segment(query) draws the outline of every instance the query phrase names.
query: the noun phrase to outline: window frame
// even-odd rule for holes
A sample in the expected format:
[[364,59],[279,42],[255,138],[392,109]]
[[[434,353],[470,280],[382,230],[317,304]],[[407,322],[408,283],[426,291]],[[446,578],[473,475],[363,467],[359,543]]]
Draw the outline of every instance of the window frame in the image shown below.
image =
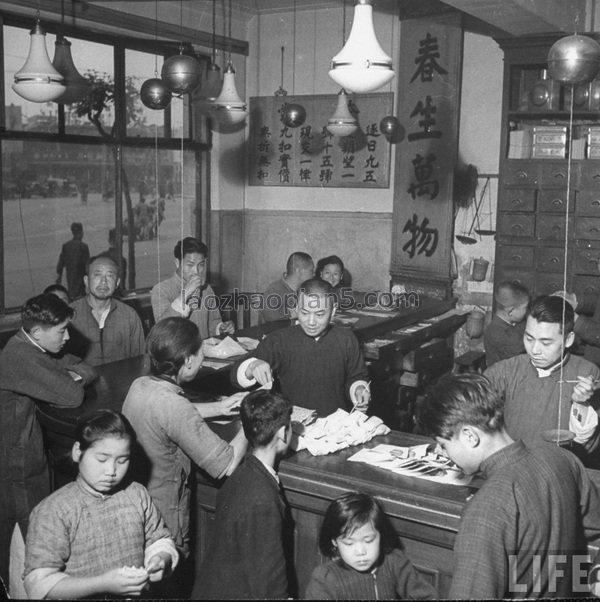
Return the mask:
[[[17,311],[19,307],[6,307],[4,230],[3,163],[2,141],[16,140],[70,144],[84,144],[92,146],[114,147],[115,165],[115,200],[114,213],[118,255],[122,253],[124,196],[122,190],[120,170],[125,149],[148,148],[163,150],[189,151],[194,154],[196,169],[196,199],[195,222],[192,228],[193,234],[198,237],[207,234],[208,214],[210,203],[210,153],[212,149],[212,133],[206,117],[195,111],[192,103],[187,101],[184,110],[185,137],[173,138],[172,133],[170,108],[165,110],[164,135],[155,137],[128,136],[126,129],[127,118],[125,98],[126,50],[132,50],[149,53],[163,59],[179,52],[180,44],[153,39],[146,39],[103,33],[85,28],[43,21],[42,24],[46,33],[54,34],[61,33],[67,38],[71,37],[113,47],[115,94],[115,125],[113,138],[65,133],[65,105],[58,105],[58,131],[54,133],[20,131],[6,129],[5,79],[4,56],[0,62],[0,200],[0,301],[0,316]],[[0,15],[0,48],[4,47],[4,26],[20,28],[31,31],[33,19],[1,10]],[[186,51],[193,54],[206,70],[210,60],[210,55],[196,53],[189,43]],[[138,293],[148,291],[150,287],[135,287],[129,291]],[[194,132],[199,132],[204,139],[200,141],[194,140]]]

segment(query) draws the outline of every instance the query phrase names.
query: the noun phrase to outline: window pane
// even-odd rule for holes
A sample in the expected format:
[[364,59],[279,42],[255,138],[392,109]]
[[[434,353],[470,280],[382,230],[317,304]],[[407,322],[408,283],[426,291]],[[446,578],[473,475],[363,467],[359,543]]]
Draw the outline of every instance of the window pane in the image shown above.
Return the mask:
[[[100,145],[82,145],[21,141],[3,141],[1,146],[3,158],[3,197],[5,268],[4,275],[6,308],[19,307],[28,298],[39,293],[57,278],[56,268],[62,245],[72,238],[70,227],[72,222],[82,222],[84,233],[83,241],[89,246],[90,255],[94,255],[108,249],[108,232],[114,225],[114,161],[111,149]],[[66,272],[61,281],[66,284]]]
[[150,78],[159,77],[163,60],[162,56],[157,59],[154,54],[131,50],[126,50],[126,83],[127,105],[127,136],[138,136],[153,137],[157,135],[161,137],[165,135],[164,131],[165,113],[169,108],[162,110],[154,110],[147,107],[141,102],[140,91],[143,82]]
[[[101,135],[100,128],[108,135],[114,123],[114,54],[112,46],[69,37],[68,40],[71,44],[71,52],[75,66],[81,75],[92,81],[94,86],[94,94],[85,98],[82,102],[65,105],[65,131],[69,134],[92,135]],[[91,98],[96,102],[100,100],[101,104],[94,106],[96,110],[89,112]],[[88,114],[94,117],[97,125],[91,120]]]
[[[58,133],[58,105],[52,102],[44,103],[35,103],[26,100],[13,91],[14,74],[22,68],[26,60],[30,45],[30,30],[23,28],[19,28],[4,26],[5,93],[6,111],[6,129],[14,131],[26,131],[52,133]],[[50,60],[53,58],[55,35],[48,34],[45,41]]]
[[[129,265],[134,266],[136,288],[151,287],[159,281],[171,276],[174,271],[173,250],[177,241],[186,236],[192,236],[197,218],[195,210],[197,172],[194,152],[184,152],[182,165],[181,151],[175,150],[159,150],[157,155],[154,149],[125,149],[124,163],[129,190],[130,204],[130,214],[127,208],[127,192],[123,204],[123,249]],[[129,229],[130,215],[134,227]],[[130,238],[124,235],[131,231]]]

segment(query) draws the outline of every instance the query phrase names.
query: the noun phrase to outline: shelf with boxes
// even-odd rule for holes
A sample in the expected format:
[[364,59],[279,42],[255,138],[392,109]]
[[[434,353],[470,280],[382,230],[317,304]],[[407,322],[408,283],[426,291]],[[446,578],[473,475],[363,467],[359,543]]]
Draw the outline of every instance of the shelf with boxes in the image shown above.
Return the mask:
[[566,287],[577,292],[600,292],[598,266],[600,255],[600,113],[600,79],[581,85],[562,85],[550,78],[547,72],[547,53],[558,37],[552,36],[534,36],[526,39],[498,39],[505,56],[501,144],[496,230],[495,283],[505,280],[521,281],[534,294],[550,293]]

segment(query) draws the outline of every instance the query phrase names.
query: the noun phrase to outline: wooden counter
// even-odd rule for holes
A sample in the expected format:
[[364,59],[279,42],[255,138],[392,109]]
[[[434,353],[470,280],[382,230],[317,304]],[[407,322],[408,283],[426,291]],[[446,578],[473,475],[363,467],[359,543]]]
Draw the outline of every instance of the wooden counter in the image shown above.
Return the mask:
[[[318,546],[318,537],[323,515],[330,502],[343,493],[352,490],[359,490],[375,495],[380,501],[400,537],[405,550],[416,567],[436,588],[440,597],[446,597],[450,586],[452,570],[452,549],[462,510],[467,498],[475,491],[474,487],[447,485],[421,479],[403,476],[362,463],[348,462],[347,459],[362,447],[356,446],[330,455],[313,457],[305,450],[294,454],[281,462],[279,473],[286,497],[291,507],[294,524],[294,563],[297,579],[297,593],[302,594],[314,567],[322,561]],[[196,571],[209,545],[218,484],[202,475],[198,475],[196,517]],[[382,442],[397,445],[412,445],[432,441],[426,438],[405,433],[393,432],[389,435],[377,437],[364,446],[372,447]]]

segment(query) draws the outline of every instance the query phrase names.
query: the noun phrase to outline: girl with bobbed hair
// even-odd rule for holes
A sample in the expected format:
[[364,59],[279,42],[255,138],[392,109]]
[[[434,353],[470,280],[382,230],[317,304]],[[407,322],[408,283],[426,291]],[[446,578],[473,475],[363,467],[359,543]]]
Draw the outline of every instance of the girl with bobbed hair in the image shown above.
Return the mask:
[[135,430],[138,442],[148,461],[148,473],[147,487],[173,535],[176,544],[185,556],[189,553],[189,525],[190,495],[189,478],[193,463],[214,478],[221,478],[230,475],[245,455],[247,444],[242,428],[229,444],[215,434],[204,421],[209,417],[235,415],[241,399],[239,394],[218,402],[193,404],[185,395],[182,385],[196,377],[203,361],[201,342],[197,326],[189,320],[178,317],[169,317],[160,321],[151,329],[146,342],[146,351],[150,359],[151,375],[138,378],[132,383],[123,406],[123,412]]

